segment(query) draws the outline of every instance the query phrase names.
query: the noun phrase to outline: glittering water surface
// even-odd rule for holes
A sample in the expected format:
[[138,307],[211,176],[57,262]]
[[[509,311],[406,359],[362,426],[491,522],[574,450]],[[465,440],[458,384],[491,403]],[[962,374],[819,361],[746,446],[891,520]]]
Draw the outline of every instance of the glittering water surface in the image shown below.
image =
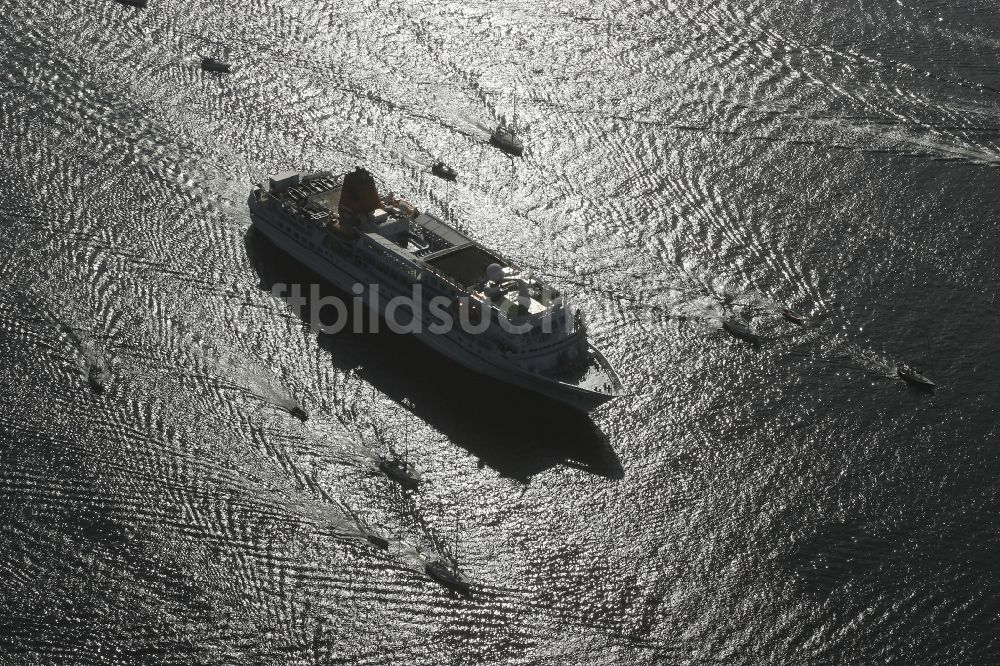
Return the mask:
[[[0,650],[13,663],[757,664],[994,663],[1000,655],[997,412],[1000,90],[1000,13],[988,2],[646,2],[602,5],[567,2],[164,2],[139,10],[104,0],[4,2],[0,44],[0,130],[5,166],[0,192]],[[382,185],[441,215],[448,209],[469,233],[568,292],[589,315],[592,339],[618,368],[631,394],[585,417],[481,380],[393,334],[318,336],[268,289],[273,283],[316,280],[251,232],[245,200],[252,181],[285,168],[347,169],[366,164]],[[471,599],[451,594],[426,577],[423,565],[454,554],[476,584]],[[405,452],[426,478],[419,492],[405,492],[377,472],[377,459],[391,448]],[[527,154],[514,161],[486,145],[490,127],[515,111]],[[897,360],[922,367],[942,388],[927,396],[892,378]],[[759,350],[720,331],[721,317],[743,314],[765,338]],[[229,59],[237,67],[229,77],[200,72],[199,53]],[[454,186],[430,177],[427,167],[440,156],[460,171]],[[781,319],[787,303],[816,317],[806,330]],[[89,389],[91,370],[108,378],[102,395]],[[304,424],[288,413],[300,402],[313,414]],[[386,551],[366,540],[371,530],[389,539]]]

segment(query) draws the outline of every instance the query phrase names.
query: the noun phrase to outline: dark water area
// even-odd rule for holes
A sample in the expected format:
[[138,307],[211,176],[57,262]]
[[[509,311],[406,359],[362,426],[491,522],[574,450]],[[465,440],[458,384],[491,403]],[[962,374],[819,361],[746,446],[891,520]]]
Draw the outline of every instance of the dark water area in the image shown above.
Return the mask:
[[[1000,659],[998,284],[1000,273],[1000,10],[986,2],[729,3],[291,2],[151,2],[145,11],[102,0],[75,3],[0,3],[0,139],[4,160],[0,209],[0,662],[37,664],[992,664]],[[316,335],[269,287],[315,278],[251,231],[246,198],[252,183],[284,168],[347,170],[360,163],[423,210],[452,215],[468,233],[554,284],[588,314],[591,338],[617,368],[629,393],[586,416],[484,380],[393,333]],[[424,564],[455,552],[476,586],[468,599],[447,591],[425,576]],[[405,491],[377,472],[377,460],[390,449],[403,449],[425,476],[419,491]],[[515,161],[488,146],[489,129],[512,115],[514,91],[526,156]],[[755,348],[720,330],[728,313],[746,317],[765,339]],[[940,387],[931,395],[895,378],[897,361],[923,369]],[[201,54],[230,60],[231,76],[200,71]],[[428,174],[438,157],[459,169],[451,185]],[[780,316],[787,304],[815,317],[801,329]],[[288,413],[299,403],[312,414],[304,423]],[[370,543],[370,530],[387,536],[387,550]],[[94,372],[106,378],[103,393],[90,390]]]

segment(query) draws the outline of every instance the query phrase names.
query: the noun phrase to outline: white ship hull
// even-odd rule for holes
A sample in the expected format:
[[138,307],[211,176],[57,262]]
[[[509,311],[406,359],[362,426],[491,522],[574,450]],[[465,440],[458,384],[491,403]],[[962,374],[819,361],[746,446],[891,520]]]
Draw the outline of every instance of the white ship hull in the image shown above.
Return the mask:
[[[531,391],[583,411],[590,411],[611,399],[613,394],[567,384],[521,368],[497,355],[484,355],[480,349],[471,350],[472,342],[463,334],[422,332],[413,334],[419,341],[446,357],[469,369],[508,384]],[[255,227],[278,247],[293,258],[318,274],[340,290],[349,293],[355,284],[368,285],[379,284],[379,289],[383,289],[379,279],[366,273],[362,267],[339,261],[332,261],[288,234],[268,218],[268,211],[262,209],[250,198],[251,217]],[[384,291],[377,295],[367,290],[362,294],[367,305],[384,317],[386,306],[391,298],[397,294]],[[403,327],[408,323],[399,316],[401,312],[397,311],[396,318]],[[591,348],[594,354],[600,356],[596,349]]]

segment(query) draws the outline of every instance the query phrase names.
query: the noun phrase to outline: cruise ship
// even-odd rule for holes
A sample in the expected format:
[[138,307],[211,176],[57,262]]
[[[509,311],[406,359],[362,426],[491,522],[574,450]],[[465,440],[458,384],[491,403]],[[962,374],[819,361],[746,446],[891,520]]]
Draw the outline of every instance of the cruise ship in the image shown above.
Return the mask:
[[360,167],[340,177],[327,172],[290,171],[272,176],[252,189],[248,201],[253,226],[282,250],[342,290],[363,299],[368,307],[413,335],[433,350],[472,370],[587,412],[622,393],[621,381],[601,352],[587,341],[587,328],[580,311],[570,313],[561,292],[522,272],[499,253],[481,245],[457,229],[392,194],[380,195],[372,174]]

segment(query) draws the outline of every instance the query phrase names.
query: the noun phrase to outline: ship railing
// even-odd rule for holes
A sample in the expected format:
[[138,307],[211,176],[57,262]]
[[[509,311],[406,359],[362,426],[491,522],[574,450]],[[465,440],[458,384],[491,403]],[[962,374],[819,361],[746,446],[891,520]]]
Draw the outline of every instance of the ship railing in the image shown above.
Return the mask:
[[418,263],[409,259],[382,246],[375,242],[368,242],[365,247],[381,258],[390,262],[403,264],[416,275],[419,276],[426,273],[430,273],[455,290],[460,293],[467,293],[468,289],[454,281],[451,277],[429,264],[423,263]]
[[385,262],[395,264],[401,269],[405,266],[404,272],[408,274],[414,281],[420,280],[424,274],[431,274],[455,291],[459,297],[463,295],[468,295],[488,307],[492,308],[514,325],[525,323],[541,315],[537,314],[510,316],[505,312],[487,299],[477,298],[471,291],[470,286],[459,284],[450,276],[430,264],[424,263],[418,263],[375,242],[367,242],[365,248]]

